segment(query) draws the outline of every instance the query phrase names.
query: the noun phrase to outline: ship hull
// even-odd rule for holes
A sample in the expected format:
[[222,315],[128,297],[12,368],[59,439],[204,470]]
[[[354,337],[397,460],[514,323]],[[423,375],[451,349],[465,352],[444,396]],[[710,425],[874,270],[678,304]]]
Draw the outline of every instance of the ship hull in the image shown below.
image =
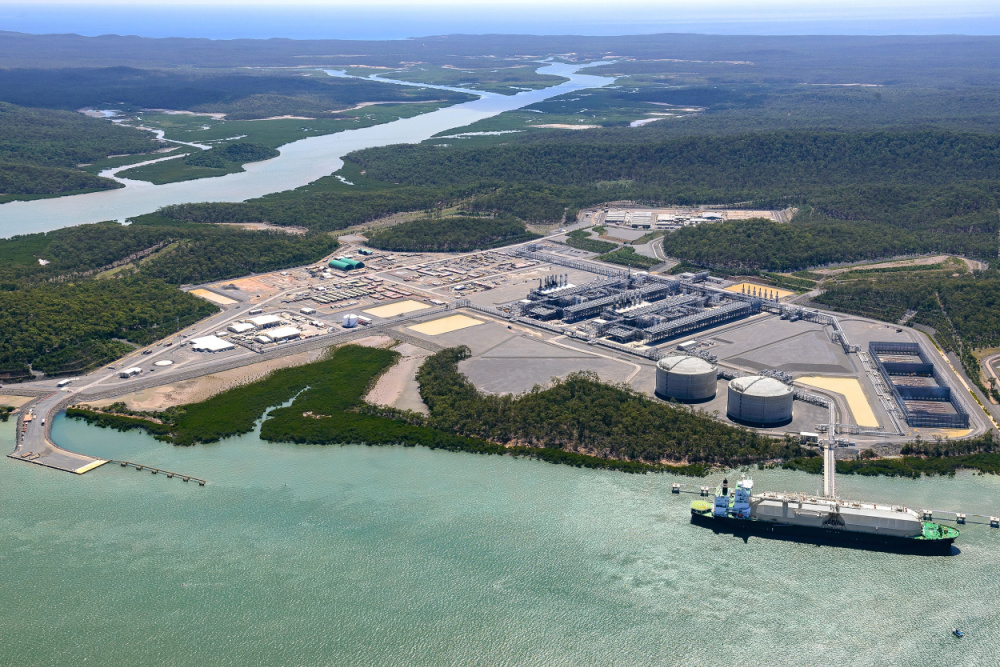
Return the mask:
[[957,548],[953,547],[954,538],[931,540],[814,527],[772,522],[721,517],[692,512],[691,523],[712,529],[715,533],[726,533],[745,538],[752,535],[764,538],[821,545],[828,545],[867,550],[924,555],[952,555],[958,553]]

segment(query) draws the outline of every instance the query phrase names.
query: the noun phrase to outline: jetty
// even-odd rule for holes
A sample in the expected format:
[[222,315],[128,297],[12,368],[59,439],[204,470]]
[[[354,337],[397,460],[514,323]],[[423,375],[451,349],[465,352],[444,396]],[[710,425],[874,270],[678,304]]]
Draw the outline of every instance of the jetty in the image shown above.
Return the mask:
[[165,474],[167,478],[172,478],[176,477],[185,482],[195,481],[200,486],[205,486],[206,480],[188,475],[167,470],[148,465],[122,460],[111,460],[110,463],[117,463],[122,467],[132,467],[139,471],[148,470],[152,474]]

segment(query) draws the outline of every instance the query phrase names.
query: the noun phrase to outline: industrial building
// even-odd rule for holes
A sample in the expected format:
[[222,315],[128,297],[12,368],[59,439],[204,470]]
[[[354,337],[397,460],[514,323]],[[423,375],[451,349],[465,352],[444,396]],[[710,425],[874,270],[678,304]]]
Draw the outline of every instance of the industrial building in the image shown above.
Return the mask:
[[883,380],[889,388],[908,425],[912,427],[969,428],[969,416],[955,397],[950,387],[933,363],[916,343],[885,342],[873,341],[869,345],[869,354]]
[[249,320],[254,326],[261,329],[265,329],[278,326],[284,322],[282,318],[275,315],[263,315],[254,317]]
[[231,332],[239,334],[243,334],[253,330],[257,327],[255,325],[248,322],[237,322],[228,326],[227,329]]
[[717,366],[702,358],[682,355],[673,355],[660,359],[657,364],[655,393],[660,397],[685,402],[701,402],[711,400],[716,396],[718,372]]
[[584,322],[592,335],[607,338],[620,343],[641,342],[646,345],[654,345],[681,335],[759,313],[763,302],[760,297],[727,291],[705,283],[708,273],[704,271],[685,280],[645,274],[619,275],[578,287],[570,284],[564,276],[552,276],[540,281],[538,287],[530,291],[526,299],[515,305],[524,316],[541,321],[558,320],[568,324]]
[[768,427],[786,424],[792,420],[793,412],[794,390],[788,385],[774,378],[757,375],[736,378],[729,382],[728,394],[727,416],[734,421],[745,425]]
[[344,271],[347,271],[364,268],[365,266],[364,262],[345,257],[340,257],[329,261],[328,266]]
[[235,348],[235,344],[215,336],[207,336],[203,337],[190,339],[190,346],[192,350],[207,352],[216,352],[230,350]]
[[301,330],[292,326],[282,326],[269,330],[267,336],[276,342],[299,338],[302,334]]

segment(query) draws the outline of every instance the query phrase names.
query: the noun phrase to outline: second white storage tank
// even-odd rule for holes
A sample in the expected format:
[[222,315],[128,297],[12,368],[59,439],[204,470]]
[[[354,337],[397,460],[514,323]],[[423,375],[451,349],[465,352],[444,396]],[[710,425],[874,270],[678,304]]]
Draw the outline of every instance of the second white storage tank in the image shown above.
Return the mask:
[[792,418],[794,395],[793,388],[778,380],[763,376],[750,376],[733,379],[729,384],[727,415],[732,420],[753,426],[773,426],[788,423]]

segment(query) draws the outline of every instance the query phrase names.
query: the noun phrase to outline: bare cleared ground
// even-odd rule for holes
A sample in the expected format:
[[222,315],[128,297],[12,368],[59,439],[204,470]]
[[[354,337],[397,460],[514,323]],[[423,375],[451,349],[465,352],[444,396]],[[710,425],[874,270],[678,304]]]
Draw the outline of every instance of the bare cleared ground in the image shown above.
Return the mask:
[[[274,370],[303,365],[319,360],[326,351],[319,349],[279,358],[209,375],[151,388],[113,398],[90,402],[85,404],[94,407],[104,407],[116,402],[124,402],[129,409],[145,411],[158,411],[174,406],[203,401],[226,390],[253,382],[261,379]],[[395,340],[386,336],[372,336],[351,342],[351,344],[372,347],[389,347]]]
[[318,360],[323,354],[324,350],[313,350],[298,354],[253,364],[239,368],[151,388],[118,397],[96,401],[86,404],[95,407],[104,407],[116,402],[124,402],[130,410],[159,411],[173,406],[203,401],[217,394],[237,386],[245,385],[258,380],[277,369],[302,365]]
[[37,397],[31,396],[9,395],[0,395],[0,405],[4,405],[18,408],[35,399]]
[[[915,258],[911,259],[888,261],[880,263],[848,266],[825,270],[821,269],[814,270],[817,273],[823,273],[827,275],[834,275],[857,269],[875,269],[912,266],[924,266],[942,263],[953,257],[949,255],[935,255],[935,256]],[[959,257],[971,271],[982,268],[982,263],[974,260]]]
[[402,355],[396,364],[382,375],[364,400],[370,404],[386,406],[429,414],[429,410],[420,398],[419,387],[415,377],[418,369],[430,352],[403,342],[395,349]]
[[308,231],[305,227],[276,225],[269,223],[261,222],[251,223],[214,223],[221,226],[230,226],[237,227],[249,230],[260,231],[277,231],[290,234],[303,235]]

